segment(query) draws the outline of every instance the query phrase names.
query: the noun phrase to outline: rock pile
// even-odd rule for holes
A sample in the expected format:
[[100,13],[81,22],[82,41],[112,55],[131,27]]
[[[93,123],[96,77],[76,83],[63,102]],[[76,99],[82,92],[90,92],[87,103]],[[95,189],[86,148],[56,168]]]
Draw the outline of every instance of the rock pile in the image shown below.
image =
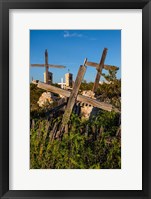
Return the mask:
[[[88,104],[82,103],[81,110],[81,115],[83,118],[87,118],[88,119],[89,118],[93,108],[94,107]],[[92,90],[86,90],[88,91],[84,91],[83,90],[82,95],[95,99],[97,99],[93,96],[95,95],[94,92],[90,91]]]
[[87,91],[83,91],[82,94],[83,95],[91,98],[96,99],[94,96],[95,95],[93,91],[89,90],[85,90]]
[[54,102],[55,102],[55,98],[53,94],[54,93],[49,92],[46,92],[42,93],[42,95],[40,97],[38,102],[37,102],[40,107],[44,107],[48,106]]

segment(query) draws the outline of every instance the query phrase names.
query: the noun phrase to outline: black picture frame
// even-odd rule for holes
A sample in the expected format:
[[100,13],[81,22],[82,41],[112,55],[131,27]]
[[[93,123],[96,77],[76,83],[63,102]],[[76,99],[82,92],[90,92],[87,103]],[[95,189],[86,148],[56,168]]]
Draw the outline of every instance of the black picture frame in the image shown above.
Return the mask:
[[[147,199],[151,198],[151,131],[151,122],[149,122],[150,118],[151,108],[151,92],[149,92],[151,89],[151,63],[150,59],[151,41],[151,0],[82,0],[39,0],[0,0],[0,61],[0,130],[0,194],[1,198],[14,198],[69,198],[79,199],[84,198],[109,198],[119,198],[123,199],[130,198],[128,199],[135,198]],[[9,190],[9,9],[142,9],[142,42],[142,53],[142,63],[143,69],[142,78],[143,82],[142,89],[143,96],[142,97],[143,104],[142,117],[143,126],[142,130],[143,136],[142,142],[143,150],[143,175],[142,182],[143,186],[142,190],[119,190],[112,191],[110,190],[106,191],[96,190],[98,191],[90,190],[89,191],[83,190],[78,191],[74,190],[73,191],[65,190],[63,191],[59,190],[55,191],[51,190],[43,191],[34,191],[29,190],[23,191],[13,190]]]

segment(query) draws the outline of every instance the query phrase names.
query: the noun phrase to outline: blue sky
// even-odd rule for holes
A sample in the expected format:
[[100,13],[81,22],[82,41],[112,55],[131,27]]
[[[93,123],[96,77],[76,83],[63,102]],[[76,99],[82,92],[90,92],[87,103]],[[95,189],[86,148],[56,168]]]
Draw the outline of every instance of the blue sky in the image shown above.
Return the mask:
[[[63,69],[50,68],[49,71],[53,72],[53,82],[61,82],[61,78],[67,73],[69,69],[72,74],[73,72],[73,79],[75,80],[79,67],[79,66],[83,64],[85,57],[90,61],[99,63],[101,58],[102,52],[105,47],[109,49],[106,57],[105,64],[114,65],[120,68],[117,75],[118,78],[121,78],[121,31],[119,30],[30,30],[30,64],[38,63],[39,64],[44,64],[45,61],[44,56],[45,49],[49,50],[48,51],[49,59],[48,57],[49,64],[65,65],[67,68]],[[30,81],[32,77],[41,81],[43,81],[43,74],[46,68],[36,67],[30,67]],[[95,78],[97,72],[95,68],[87,67],[86,73],[84,77],[85,80],[94,82]],[[104,70],[102,71],[105,73],[107,72]]]

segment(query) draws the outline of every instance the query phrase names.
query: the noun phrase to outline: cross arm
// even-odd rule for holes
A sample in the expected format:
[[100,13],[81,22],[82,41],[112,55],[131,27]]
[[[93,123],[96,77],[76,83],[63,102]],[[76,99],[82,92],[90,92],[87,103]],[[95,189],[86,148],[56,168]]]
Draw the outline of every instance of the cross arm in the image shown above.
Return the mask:
[[66,66],[61,65],[57,65],[50,64],[46,65],[51,68],[66,68]]
[[46,67],[46,66],[50,68],[64,68],[66,67],[61,65],[47,64],[31,64],[31,67]]
[[[111,65],[104,65],[103,69],[104,68],[106,70],[112,70],[112,71],[120,69],[119,68],[119,67]],[[87,66],[95,67],[99,72],[98,67],[99,69],[99,64],[94,62],[90,62],[88,61],[84,64]]]
[[84,64],[87,66],[95,67],[97,69],[99,66],[99,64],[94,62],[88,62],[88,61]]
[[119,67],[112,65],[104,65],[104,69],[109,70],[110,70],[114,71],[119,69]]
[[45,64],[32,64],[29,66],[34,67],[45,67]]

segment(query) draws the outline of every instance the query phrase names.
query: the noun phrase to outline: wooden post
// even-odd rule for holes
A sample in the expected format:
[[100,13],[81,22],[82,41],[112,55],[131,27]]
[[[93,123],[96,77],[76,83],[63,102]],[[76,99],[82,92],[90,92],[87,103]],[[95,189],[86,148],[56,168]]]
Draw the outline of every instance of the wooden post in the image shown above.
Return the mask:
[[72,112],[73,107],[76,101],[79,89],[85,73],[86,72],[86,68],[85,64],[83,65],[81,65],[78,72],[74,85],[73,89],[69,98],[65,112],[63,116],[62,122],[59,134],[58,136],[60,137],[62,134],[66,125],[68,124],[70,117],[70,116]]
[[92,91],[95,92],[96,92],[97,89],[99,84],[100,79],[102,72],[102,68],[103,70],[105,60],[107,53],[107,48],[104,48],[100,62],[100,63],[97,69],[98,70],[95,81]]
[[46,49],[45,54],[45,71],[46,75],[45,73],[46,77],[46,84],[48,84],[48,53]]

